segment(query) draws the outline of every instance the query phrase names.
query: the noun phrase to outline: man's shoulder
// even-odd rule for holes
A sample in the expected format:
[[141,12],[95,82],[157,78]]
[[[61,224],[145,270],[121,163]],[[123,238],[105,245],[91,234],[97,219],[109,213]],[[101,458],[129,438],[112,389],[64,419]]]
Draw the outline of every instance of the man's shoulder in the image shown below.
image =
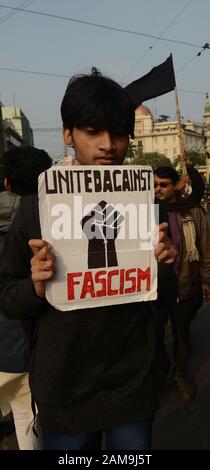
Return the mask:
[[38,195],[36,194],[32,194],[30,195],[22,196],[22,201],[25,201],[26,204],[27,202],[30,203],[30,201],[35,201],[37,200],[38,202]]
[[21,230],[21,232],[25,234],[26,238],[30,239],[31,238],[41,238],[40,229],[39,213],[38,204],[38,196],[36,194],[28,196],[22,196],[21,201],[20,209],[14,222],[14,226],[17,230]]
[[0,210],[5,210],[5,208],[8,209],[8,208],[11,209],[13,208],[16,202],[16,201],[20,200],[20,196],[15,193],[11,191],[4,191],[0,193]]
[[39,215],[38,202],[38,198],[37,194],[32,194],[34,195],[24,196],[21,198],[20,209],[18,213],[17,222],[18,223],[28,226],[28,230],[30,230],[30,225],[33,226],[38,224],[39,226]]
[[205,209],[201,206],[200,205],[195,207],[190,208],[190,210],[191,214],[197,216],[201,218],[205,218],[207,214],[206,215]]
[[37,194],[33,194],[31,195],[23,196],[21,199],[21,207],[24,209],[28,209],[35,208],[33,209],[38,210],[38,196]]
[[21,199],[20,196],[15,193],[9,191],[5,191],[0,194],[0,231],[5,233],[8,232],[9,227],[17,212],[19,208]]

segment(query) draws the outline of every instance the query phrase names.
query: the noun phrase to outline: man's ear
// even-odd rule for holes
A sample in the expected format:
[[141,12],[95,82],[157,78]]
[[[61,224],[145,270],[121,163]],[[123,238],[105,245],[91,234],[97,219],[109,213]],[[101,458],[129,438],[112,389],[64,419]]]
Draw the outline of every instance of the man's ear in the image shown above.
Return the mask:
[[63,136],[65,144],[69,147],[73,147],[72,133],[71,132],[69,129],[63,128]]
[[11,191],[11,186],[7,178],[4,178],[4,187],[6,191]]

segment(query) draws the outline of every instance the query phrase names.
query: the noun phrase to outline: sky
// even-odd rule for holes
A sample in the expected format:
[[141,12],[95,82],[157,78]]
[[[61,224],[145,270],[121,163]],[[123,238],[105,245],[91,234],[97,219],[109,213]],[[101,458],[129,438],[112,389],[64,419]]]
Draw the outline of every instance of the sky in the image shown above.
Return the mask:
[[[205,94],[210,92],[210,49],[203,51],[202,46],[206,43],[210,43],[210,0],[204,0],[128,0],[30,0],[26,1],[16,0],[0,0],[0,99],[4,106],[19,106],[29,120],[34,133],[34,143],[36,147],[45,149],[53,158],[63,152],[62,125],[60,114],[60,105],[70,76],[79,73],[88,73],[93,65],[124,86],[149,72],[151,68],[160,64],[172,53],[179,98],[181,115],[187,120],[202,122],[204,110]],[[156,117],[162,114],[175,118],[175,100],[174,91],[145,103]],[[139,34],[102,28],[69,20],[47,16],[46,14],[64,17],[134,32]],[[5,7],[25,8],[25,12],[11,10]],[[26,10],[45,13],[45,15],[30,13]],[[161,39],[155,39],[149,36],[155,36]],[[42,75],[37,72],[53,75]]]

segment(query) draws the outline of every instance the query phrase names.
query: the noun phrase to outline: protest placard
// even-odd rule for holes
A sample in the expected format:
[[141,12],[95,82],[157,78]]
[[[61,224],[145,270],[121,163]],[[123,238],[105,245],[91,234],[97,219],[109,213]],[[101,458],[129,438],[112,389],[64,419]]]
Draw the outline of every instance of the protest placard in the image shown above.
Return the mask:
[[71,310],[124,303],[154,300],[157,295],[157,264],[154,256],[152,240],[155,227],[153,181],[153,174],[150,166],[135,166],[59,166],[53,167],[40,175],[39,180],[39,207],[42,238],[50,243],[56,256],[56,273],[52,281],[47,283],[46,293],[47,299],[54,307],[63,310]]

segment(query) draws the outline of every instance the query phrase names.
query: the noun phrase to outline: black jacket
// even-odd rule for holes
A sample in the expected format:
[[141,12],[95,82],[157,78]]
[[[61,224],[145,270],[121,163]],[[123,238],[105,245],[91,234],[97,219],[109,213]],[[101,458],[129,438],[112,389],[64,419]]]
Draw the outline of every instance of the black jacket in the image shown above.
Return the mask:
[[[26,337],[21,320],[8,319],[3,314],[2,306],[0,304],[0,372],[19,373],[24,372],[28,370],[28,350]],[[5,191],[0,194],[0,254],[2,253],[9,227],[18,209],[20,201],[20,196],[10,191]],[[0,263],[1,265],[1,258]]]
[[74,433],[104,429],[138,421],[146,417],[151,417],[157,405],[157,397],[154,372],[155,333],[150,304],[145,302],[66,312],[55,310],[46,300],[35,296],[30,275],[30,262],[31,254],[28,244],[29,238],[41,238],[36,197],[26,197],[22,202],[22,206],[9,232],[0,269],[0,301],[7,316],[15,318],[30,318],[35,321],[35,328],[31,337],[32,353],[30,371],[30,382],[33,396],[39,408],[41,424],[45,430],[60,433]]

